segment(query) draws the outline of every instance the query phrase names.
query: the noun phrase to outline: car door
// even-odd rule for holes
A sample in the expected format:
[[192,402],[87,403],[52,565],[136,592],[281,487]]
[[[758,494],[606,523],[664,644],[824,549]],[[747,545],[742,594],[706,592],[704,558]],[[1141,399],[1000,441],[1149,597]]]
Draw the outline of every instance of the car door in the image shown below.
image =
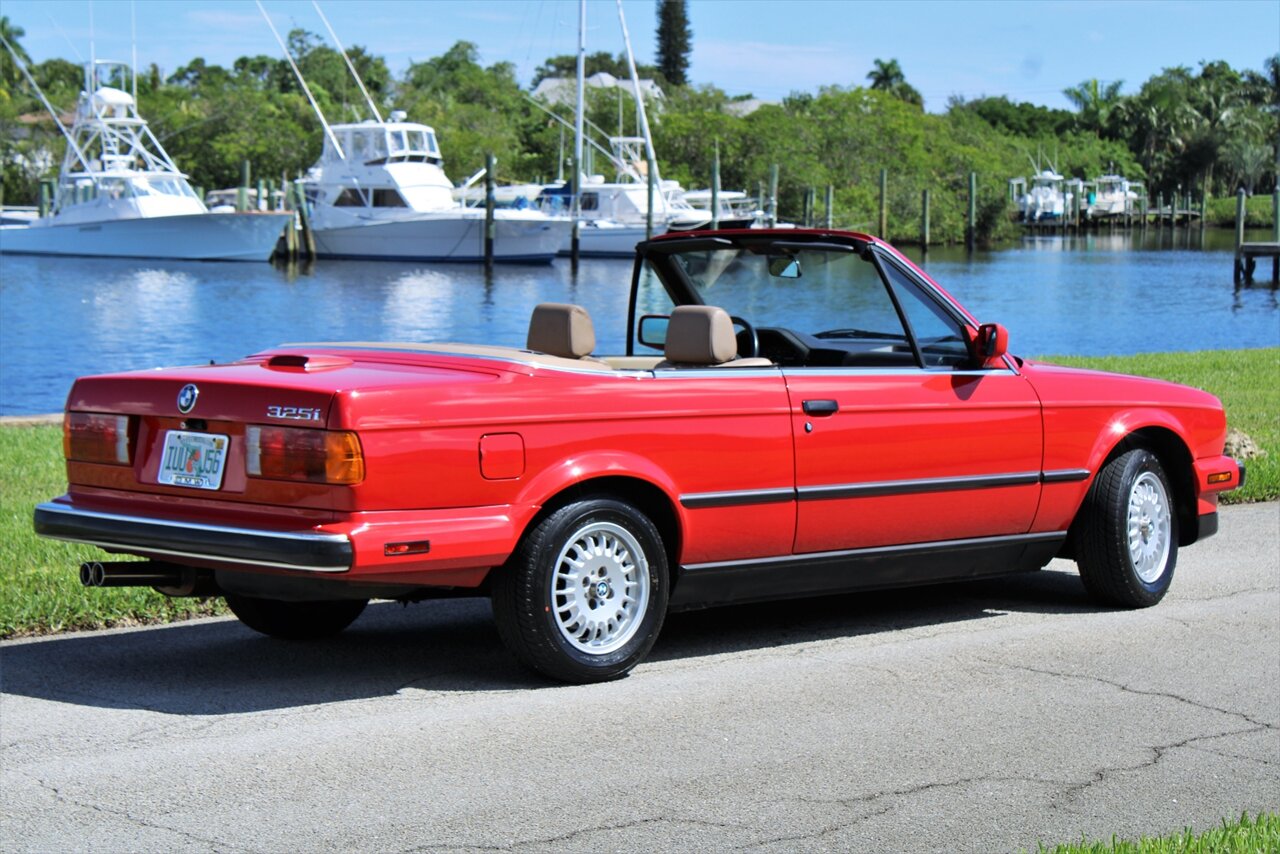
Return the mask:
[[964,319],[941,296],[884,250],[875,249],[870,260],[879,276],[858,275],[847,286],[859,291],[840,301],[853,314],[839,326],[813,334],[820,355],[784,371],[792,417],[798,506],[794,552],[809,553],[1015,535],[1028,531],[1039,501],[1043,442],[1040,404],[1031,386],[1008,361],[991,368],[973,368],[965,342]]

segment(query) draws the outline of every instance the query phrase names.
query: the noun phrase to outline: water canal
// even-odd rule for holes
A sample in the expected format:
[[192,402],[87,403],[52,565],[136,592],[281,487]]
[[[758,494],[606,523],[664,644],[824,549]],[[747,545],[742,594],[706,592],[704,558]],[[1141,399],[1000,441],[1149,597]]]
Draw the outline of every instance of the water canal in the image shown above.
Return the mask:
[[[599,353],[622,351],[631,263],[623,260],[584,260],[575,278],[566,259],[550,266],[500,266],[488,281],[478,267],[384,262],[321,262],[304,269],[280,269],[267,264],[200,263],[10,256],[0,256],[0,415],[51,413],[61,409],[73,378],[82,374],[230,360],[282,342],[336,340],[470,341],[522,346],[531,307],[541,301],[570,301],[586,306],[596,322]],[[1280,346],[1280,298],[1268,283],[1239,288],[1232,286],[1232,233],[1223,231],[1149,230],[1144,233],[1029,238],[1006,247],[967,255],[962,248],[933,248],[921,265],[982,320],[996,320],[1009,327],[1011,350],[1024,355],[1063,354],[1099,355],[1162,351]],[[920,263],[918,249],[907,253]],[[1268,232],[1247,239],[1270,239]]]

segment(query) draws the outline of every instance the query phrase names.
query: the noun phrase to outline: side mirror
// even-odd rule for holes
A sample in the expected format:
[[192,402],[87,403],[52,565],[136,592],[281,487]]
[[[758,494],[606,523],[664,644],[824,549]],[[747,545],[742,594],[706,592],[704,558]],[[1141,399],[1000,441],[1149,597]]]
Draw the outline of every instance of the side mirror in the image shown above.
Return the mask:
[[670,319],[668,315],[645,315],[640,318],[637,338],[640,344],[662,351],[665,347],[665,343]]
[[1008,350],[1008,333],[1006,328],[997,323],[987,323],[980,326],[972,338],[971,347],[974,357],[974,361],[983,367],[999,367],[1002,359]]

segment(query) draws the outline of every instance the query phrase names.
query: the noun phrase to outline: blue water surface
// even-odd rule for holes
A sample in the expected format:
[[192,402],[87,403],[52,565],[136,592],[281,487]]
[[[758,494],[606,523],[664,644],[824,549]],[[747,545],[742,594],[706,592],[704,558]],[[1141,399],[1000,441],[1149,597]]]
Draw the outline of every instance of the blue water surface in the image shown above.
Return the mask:
[[[463,341],[523,346],[529,314],[539,301],[568,301],[586,306],[595,321],[599,353],[623,351],[631,261],[583,260],[575,277],[566,258],[549,265],[497,267],[491,276],[471,265],[418,265],[399,262],[321,261],[304,268],[279,268],[268,264],[25,257],[4,255],[0,257],[0,415],[31,414],[60,411],[73,378],[85,374],[231,360],[283,342],[338,340]],[[1011,350],[1023,355],[1064,354],[1100,355],[1160,351],[1280,346],[1280,303],[1271,285],[1232,286],[1231,234],[1193,231],[1029,238],[1006,248],[968,254],[957,248],[935,248],[922,260],[918,249],[906,252],[983,321],[999,321],[1010,329]]]

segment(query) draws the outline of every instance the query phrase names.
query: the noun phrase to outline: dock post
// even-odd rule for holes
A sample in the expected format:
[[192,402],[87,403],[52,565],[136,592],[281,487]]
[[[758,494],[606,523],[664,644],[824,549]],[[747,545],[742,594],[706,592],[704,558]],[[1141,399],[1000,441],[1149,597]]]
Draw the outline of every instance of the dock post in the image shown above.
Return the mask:
[[768,217],[770,227],[776,226],[778,221],[778,196],[779,174],[779,165],[775,163],[770,165],[769,176]]
[[484,244],[484,262],[486,270],[491,270],[494,262],[495,220],[495,209],[496,205],[495,186],[496,157],[489,151],[485,156],[485,221]]
[[313,232],[310,226],[305,191],[304,187],[295,181],[294,186],[295,203],[301,229],[301,237],[299,249],[300,256],[305,251],[306,257],[310,260],[316,258],[317,248]]
[[712,213],[711,228],[718,229],[720,225],[719,216],[721,181],[718,139],[716,139],[713,152],[711,190],[711,209]]
[[833,228],[833,215],[834,193],[834,185],[828,184],[826,188],[825,207],[825,227],[829,229]]
[[[1273,228],[1273,241],[1280,245],[1280,185],[1273,191],[1272,198]],[[1280,255],[1272,255],[1272,282],[1276,284],[1280,284]]]
[[966,240],[968,252],[973,252],[976,244],[976,209],[977,177],[976,172],[970,171],[969,178],[968,221]]
[[887,169],[881,169],[880,173],[879,194],[879,231],[878,236],[882,239],[888,240],[887,230],[888,226],[887,187]]
[[922,229],[921,233],[922,249],[922,254],[927,254],[930,240],[930,192],[927,188],[922,191]]
[[269,210],[268,200],[266,186],[266,182],[263,178],[259,178],[256,183],[256,203],[253,207],[259,211]]
[[[647,159],[647,203],[646,226],[646,240],[651,240],[653,236],[655,189],[655,164],[653,159]],[[666,207],[664,202],[664,212]]]
[[43,218],[49,215],[52,202],[52,194],[53,184],[51,179],[42,179],[39,183],[39,217]]
[[1158,193],[1157,196],[1155,214],[1156,224],[1158,229],[1162,230],[1163,226],[1163,210],[1164,200],[1163,193]]
[[251,163],[247,159],[242,162],[241,173],[241,181],[237,193],[237,199],[236,208],[237,212],[243,212],[248,210],[248,191],[251,179]]
[[1237,191],[1237,199],[1235,225],[1235,251],[1233,267],[1233,280],[1236,285],[1240,284],[1245,275],[1245,265],[1242,250],[1244,239],[1246,203],[1246,193],[1243,187]]

